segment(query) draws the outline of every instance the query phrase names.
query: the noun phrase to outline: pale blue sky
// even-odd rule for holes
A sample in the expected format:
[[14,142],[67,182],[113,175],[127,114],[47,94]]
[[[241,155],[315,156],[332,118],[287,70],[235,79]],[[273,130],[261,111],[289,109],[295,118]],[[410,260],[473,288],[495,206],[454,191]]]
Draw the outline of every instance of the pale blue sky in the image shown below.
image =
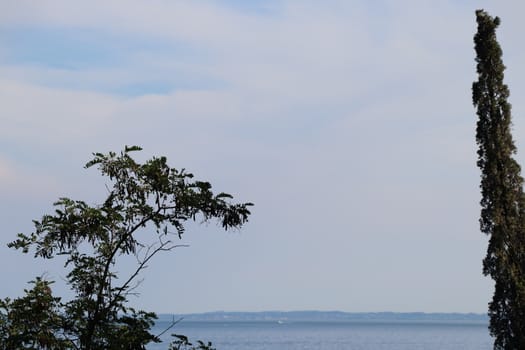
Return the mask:
[[498,35],[503,47],[520,161],[525,160],[525,68],[523,5],[520,1],[379,1],[230,0],[216,1],[41,1],[20,0],[0,3],[0,102],[3,111],[0,132],[0,219],[3,225],[0,237],[0,269],[3,281],[0,296],[18,296],[32,276],[44,274],[57,280],[57,293],[62,292],[60,261],[39,262],[4,247],[19,231],[30,232],[32,220],[49,211],[51,202],[64,195],[94,203],[102,200],[105,182],[94,171],[81,168],[92,152],[118,150],[128,143],[144,147],[143,156],[166,155],[173,166],[187,169],[242,201],[255,202],[252,219],[241,232],[225,233],[214,225],[191,225],[183,241],[192,246],[161,257],[150,265],[136,305],[159,312],[295,310],[484,312],[493,290],[491,281],[480,274],[487,241],[478,228],[479,198],[474,132],[476,118],[471,103],[470,86],[475,77],[472,37],[475,31],[474,9],[482,7],[503,19]]

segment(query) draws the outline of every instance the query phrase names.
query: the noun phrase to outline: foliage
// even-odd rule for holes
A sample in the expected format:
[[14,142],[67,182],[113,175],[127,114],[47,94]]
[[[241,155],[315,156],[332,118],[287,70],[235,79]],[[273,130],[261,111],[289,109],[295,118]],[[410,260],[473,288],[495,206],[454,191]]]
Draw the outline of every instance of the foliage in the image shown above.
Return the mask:
[[[14,300],[6,299],[0,302],[0,349],[144,349],[146,344],[160,341],[158,336],[149,333],[156,317],[154,313],[136,310],[127,305],[128,297],[134,293],[138,285],[137,278],[146,265],[157,253],[178,247],[169,239],[174,236],[180,238],[185,229],[184,222],[200,219],[205,222],[215,218],[227,230],[241,227],[248,220],[250,203],[238,204],[229,203],[233,196],[225,193],[213,194],[209,182],[193,181],[192,173],[168,167],[165,157],[153,158],[142,164],[135,161],[129,153],[142,150],[134,145],[117,154],[113,152],[106,154],[96,153],[86,167],[98,166],[102,175],[109,177],[111,185],[102,204],[91,206],[83,201],[61,198],[55,204],[54,214],[44,215],[40,221],[34,221],[35,231],[29,235],[21,234],[9,246],[26,252],[33,251],[35,257],[49,259],[59,255],[65,256],[66,280],[76,297],[66,301],[52,295],[51,282],[39,277],[33,283],[33,288],[25,291],[26,295]],[[118,258],[129,255],[137,257],[136,270],[124,279],[119,279],[115,268]],[[189,343],[177,343],[178,339],[170,346],[175,349],[211,349],[211,344],[194,347]],[[154,244],[149,243],[147,236],[156,238]]]
[[481,231],[490,236],[487,254],[483,262],[484,275],[489,275],[495,280],[495,291],[492,302],[489,304],[490,330],[495,339],[495,349],[525,349],[525,197],[523,191],[523,179],[520,174],[521,170],[514,158],[516,150],[511,133],[511,107],[507,100],[510,91],[503,82],[505,65],[501,62],[502,51],[497,41],[495,31],[500,22],[498,17],[493,18],[481,9],[476,12],[478,30],[474,37],[478,79],[472,86],[473,100],[479,119],[477,124],[476,137],[479,148],[478,153],[478,165],[481,170],[481,214],[480,223]]
[[217,349],[213,348],[211,342],[205,343],[201,341],[197,341],[197,345],[195,348],[193,345],[186,336],[182,335],[174,334],[172,334],[172,337],[176,338],[170,345],[169,350],[215,350]]
[[2,349],[44,349],[48,348],[59,349],[67,349],[68,341],[64,338],[60,336],[62,320],[62,317],[59,313],[60,305],[60,298],[54,297],[52,295],[50,286],[52,282],[38,278],[34,281],[30,283],[34,285],[31,290],[25,290],[26,296],[14,300],[6,299],[0,301],[0,310],[5,311],[0,313],[1,317],[0,322],[0,344]]

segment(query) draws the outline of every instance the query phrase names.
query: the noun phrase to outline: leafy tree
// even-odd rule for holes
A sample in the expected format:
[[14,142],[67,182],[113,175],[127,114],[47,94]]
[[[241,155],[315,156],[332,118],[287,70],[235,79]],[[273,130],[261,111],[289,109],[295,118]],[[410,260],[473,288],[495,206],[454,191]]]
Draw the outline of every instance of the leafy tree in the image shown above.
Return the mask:
[[215,350],[217,349],[213,348],[211,342],[205,343],[199,340],[196,347],[192,344],[186,336],[182,335],[173,334],[172,337],[176,338],[170,345],[170,346],[169,350],[187,350],[191,349],[196,350]]
[[[76,296],[67,302],[52,295],[51,282],[39,277],[33,283],[33,288],[25,291],[25,296],[13,300],[7,299],[0,301],[0,349],[144,349],[146,344],[160,341],[159,336],[150,332],[156,318],[154,313],[134,309],[128,306],[128,297],[134,293],[138,285],[137,278],[146,265],[157,253],[174,249],[177,245],[172,242],[171,237],[181,237],[185,229],[184,224],[189,220],[218,220],[225,230],[239,228],[248,220],[250,203],[236,204],[231,203],[232,196],[225,193],[213,194],[210,183],[192,180],[193,174],[167,166],[165,157],[153,158],[142,164],[135,161],[129,153],[142,150],[134,145],[119,153],[97,154],[85,167],[97,166],[103,175],[109,177],[110,183],[107,196],[101,204],[92,206],[83,201],[61,198],[55,204],[54,214],[44,215],[40,221],[34,221],[35,231],[29,235],[21,234],[9,246],[26,252],[33,251],[35,257],[49,259],[59,255],[65,255],[66,281]],[[129,255],[135,256],[138,262],[135,270],[127,278],[119,279],[116,270],[117,259]],[[198,347],[192,347],[187,338],[177,337],[170,347],[174,349],[212,349],[210,344],[198,343]],[[155,238],[154,243],[148,243],[147,236]]]
[[472,88],[474,105],[477,109],[478,118],[476,136],[478,147],[478,165],[481,170],[481,214],[480,223],[481,231],[490,236],[487,253],[483,263],[483,271],[485,275],[490,275],[495,282],[495,291],[492,301],[489,305],[490,325],[491,334],[495,337],[494,349],[525,349],[525,199],[520,167],[514,158],[516,150],[511,133],[511,107],[507,100],[510,91],[503,82],[505,65],[501,62],[502,51],[497,41],[495,31],[501,20],[497,17],[493,18],[481,9],[476,12],[478,30],[474,37],[478,78]]

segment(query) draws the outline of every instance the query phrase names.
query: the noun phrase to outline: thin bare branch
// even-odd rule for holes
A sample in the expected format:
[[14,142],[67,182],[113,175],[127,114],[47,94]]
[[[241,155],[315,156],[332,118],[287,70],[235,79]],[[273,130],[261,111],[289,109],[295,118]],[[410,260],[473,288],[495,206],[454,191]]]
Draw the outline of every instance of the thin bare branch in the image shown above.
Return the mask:
[[180,317],[177,321],[173,316],[173,319],[170,325],[160,333],[156,336],[160,338],[163,335],[169,330],[175,326],[175,325],[183,320],[183,317]]

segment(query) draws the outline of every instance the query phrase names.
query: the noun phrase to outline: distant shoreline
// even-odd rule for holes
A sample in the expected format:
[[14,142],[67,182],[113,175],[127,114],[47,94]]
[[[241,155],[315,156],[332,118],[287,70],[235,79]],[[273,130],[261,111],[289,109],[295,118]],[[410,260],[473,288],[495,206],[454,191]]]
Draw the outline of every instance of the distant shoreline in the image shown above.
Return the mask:
[[159,321],[181,318],[187,321],[285,321],[314,321],[318,322],[323,321],[329,322],[346,321],[454,321],[465,321],[488,322],[488,317],[486,314],[468,313],[447,313],[403,312],[352,312],[330,311],[272,311],[250,312],[237,312],[218,311],[212,312],[185,314],[174,314],[158,313]]

